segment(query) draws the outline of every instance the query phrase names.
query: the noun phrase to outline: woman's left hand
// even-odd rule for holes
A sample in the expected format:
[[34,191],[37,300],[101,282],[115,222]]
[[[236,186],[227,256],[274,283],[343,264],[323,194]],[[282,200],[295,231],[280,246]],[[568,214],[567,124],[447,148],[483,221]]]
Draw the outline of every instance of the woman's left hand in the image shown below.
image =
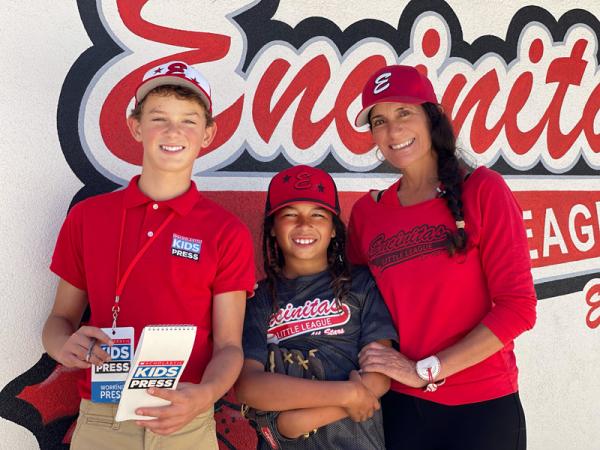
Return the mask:
[[364,347],[359,354],[359,363],[361,368],[361,372],[379,372],[397,381],[410,387],[417,388],[424,387],[427,382],[418,377],[415,366],[415,362],[409,359],[399,352],[392,348],[384,346],[376,342],[372,342]]

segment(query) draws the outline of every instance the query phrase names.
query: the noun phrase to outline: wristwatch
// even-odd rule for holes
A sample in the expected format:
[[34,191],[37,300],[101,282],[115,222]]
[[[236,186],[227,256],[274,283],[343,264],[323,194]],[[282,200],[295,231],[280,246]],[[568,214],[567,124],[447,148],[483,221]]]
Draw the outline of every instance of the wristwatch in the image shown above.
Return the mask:
[[434,355],[429,357],[421,360],[416,363],[416,371],[418,376],[423,380],[428,382],[424,389],[425,391],[430,392],[435,392],[439,386],[445,383],[445,379],[441,380],[437,382],[435,380],[439,374],[441,370],[441,364],[439,359]]

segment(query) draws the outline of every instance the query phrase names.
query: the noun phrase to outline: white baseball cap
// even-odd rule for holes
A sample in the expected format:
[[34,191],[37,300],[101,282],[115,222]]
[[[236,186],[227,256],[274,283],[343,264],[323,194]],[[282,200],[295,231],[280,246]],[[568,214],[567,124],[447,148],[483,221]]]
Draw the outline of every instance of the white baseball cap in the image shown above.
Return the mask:
[[211,89],[209,84],[205,77],[196,69],[184,62],[180,61],[171,61],[155,67],[147,71],[135,92],[136,107],[151,90],[159,86],[166,85],[172,85],[185,87],[195,92],[202,98],[209,113],[212,112]]

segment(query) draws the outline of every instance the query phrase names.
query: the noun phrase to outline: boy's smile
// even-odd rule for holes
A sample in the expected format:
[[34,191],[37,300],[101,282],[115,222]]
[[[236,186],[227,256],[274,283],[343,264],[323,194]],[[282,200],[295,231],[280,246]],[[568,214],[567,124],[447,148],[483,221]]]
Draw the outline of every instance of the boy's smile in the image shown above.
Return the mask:
[[172,146],[162,145],[160,146],[161,150],[163,150],[169,152],[177,152],[182,150],[186,147],[182,146]]

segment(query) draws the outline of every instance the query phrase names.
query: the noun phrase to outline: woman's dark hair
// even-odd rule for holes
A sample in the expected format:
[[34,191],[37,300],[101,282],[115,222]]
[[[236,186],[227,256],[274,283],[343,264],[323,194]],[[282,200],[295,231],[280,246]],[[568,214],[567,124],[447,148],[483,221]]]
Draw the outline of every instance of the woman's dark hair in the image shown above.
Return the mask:
[[464,227],[464,215],[462,197],[463,180],[470,169],[464,161],[458,159],[457,154],[456,139],[451,122],[439,105],[425,102],[422,106],[429,120],[432,146],[437,155],[437,164],[438,178],[442,185],[442,195],[446,201],[449,209],[457,224],[457,230],[448,234],[447,250],[452,257],[456,252],[460,253],[466,251],[467,237]]
[[[336,214],[332,215],[335,232],[335,237],[332,238],[327,249],[327,253],[328,269],[332,277],[331,286],[337,303],[341,308],[341,304],[348,294],[351,278],[350,271],[350,267],[345,256],[346,232],[346,226]],[[274,224],[274,214],[265,217],[263,225],[262,247],[263,251],[263,263],[268,287],[272,297],[272,308],[274,313],[278,307],[278,301],[276,284],[283,276],[283,268],[285,264],[284,256],[280,250],[277,243],[276,237],[271,234]]]

